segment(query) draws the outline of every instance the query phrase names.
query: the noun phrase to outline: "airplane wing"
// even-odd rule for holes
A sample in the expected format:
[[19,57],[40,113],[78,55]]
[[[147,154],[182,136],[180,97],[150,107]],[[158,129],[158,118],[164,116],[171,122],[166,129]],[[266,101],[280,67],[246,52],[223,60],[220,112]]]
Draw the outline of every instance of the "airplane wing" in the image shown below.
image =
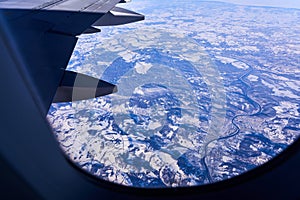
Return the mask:
[[[1,36],[4,37],[8,47],[14,52],[14,62],[23,78],[28,85],[35,85],[29,89],[42,113],[45,117],[52,102],[60,102],[80,100],[104,95],[116,92],[116,86],[101,80],[81,74],[65,70],[77,41],[79,35],[93,33],[101,31],[94,26],[101,26],[118,25],[143,20],[145,16],[122,8],[115,7],[119,3],[126,3],[126,0],[21,0],[0,0],[0,20],[5,26],[0,28],[2,32]],[[73,93],[75,86],[80,93],[75,95]],[[79,84],[78,80],[81,80]]]

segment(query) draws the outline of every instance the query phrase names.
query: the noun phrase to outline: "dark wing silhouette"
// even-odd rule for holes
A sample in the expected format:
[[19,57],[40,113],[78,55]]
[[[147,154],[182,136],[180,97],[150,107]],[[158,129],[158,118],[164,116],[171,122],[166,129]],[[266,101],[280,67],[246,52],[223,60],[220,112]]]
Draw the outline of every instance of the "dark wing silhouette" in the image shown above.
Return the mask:
[[[45,116],[52,102],[58,102],[80,100],[104,95],[116,92],[116,86],[101,80],[81,74],[65,70],[74,48],[76,44],[78,35],[98,32],[101,31],[93,26],[99,26],[118,25],[143,20],[144,16],[134,12],[126,10],[122,8],[114,7],[119,3],[124,3],[127,1],[121,0],[50,0],[0,0],[0,19],[5,26],[1,27],[7,37],[5,40],[14,54],[14,62],[20,72],[28,85],[34,85],[30,90],[42,112]],[[75,86],[80,93],[75,95],[72,92]],[[78,84],[74,85],[77,79],[83,80]]]

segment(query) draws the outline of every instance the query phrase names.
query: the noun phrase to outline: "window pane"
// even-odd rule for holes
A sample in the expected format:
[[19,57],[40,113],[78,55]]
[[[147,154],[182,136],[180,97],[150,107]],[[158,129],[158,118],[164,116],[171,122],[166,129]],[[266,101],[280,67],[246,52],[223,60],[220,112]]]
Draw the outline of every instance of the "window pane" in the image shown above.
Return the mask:
[[125,6],[147,16],[145,21],[117,27],[102,27],[102,33],[81,36],[67,69],[96,77],[118,86],[118,92],[104,97],[69,103],[53,103],[47,117],[63,150],[78,165],[98,178],[119,184],[136,187],[181,187],[213,183],[236,176],[267,162],[296,140],[299,134],[300,90],[300,30],[299,23],[300,9],[290,8],[240,5],[219,2],[183,1],[136,0]]

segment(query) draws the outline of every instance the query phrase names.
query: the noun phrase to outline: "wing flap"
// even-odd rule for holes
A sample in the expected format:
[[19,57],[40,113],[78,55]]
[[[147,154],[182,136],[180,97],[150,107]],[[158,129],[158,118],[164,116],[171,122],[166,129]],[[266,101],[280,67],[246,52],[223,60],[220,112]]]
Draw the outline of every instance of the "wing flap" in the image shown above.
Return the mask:
[[71,71],[65,71],[65,72],[59,87],[57,89],[56,93],[54,97],[53,102],[69,102],[88,99],[106,95],[117,92],[117,86],[102,80],[82,74]]

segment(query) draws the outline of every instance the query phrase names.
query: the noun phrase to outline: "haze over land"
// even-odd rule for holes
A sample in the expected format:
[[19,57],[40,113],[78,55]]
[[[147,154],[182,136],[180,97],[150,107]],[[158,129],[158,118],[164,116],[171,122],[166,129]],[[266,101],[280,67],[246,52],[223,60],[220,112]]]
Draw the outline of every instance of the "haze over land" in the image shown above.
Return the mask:
[[[300,133],[300,40],[299,33],[300,10],[274,7],[257,7],[209,1],[191,0],[175,0],[171,1],[151,0],[136,0],[123,6],[145,15],[146,21],[115,27],[102,27],[102,32],[98,34],[81,36],[67,69],[100,78],[111,83],[118,85],[119,92],[109,96],[78,102],[52,105],[48,118],[62,147],[70,158],[84,169],[99,178],[123,185],[138,187],[179,187],[212,183],[239,175],[270,160],[295,141]],[[269,5],[282,7],[289,5],[292,1],[279,4],[279,1],[264,1],[264,6]],[[229,1],[244,4],[249,2],[253,5],[259,3],[254,1]]]

